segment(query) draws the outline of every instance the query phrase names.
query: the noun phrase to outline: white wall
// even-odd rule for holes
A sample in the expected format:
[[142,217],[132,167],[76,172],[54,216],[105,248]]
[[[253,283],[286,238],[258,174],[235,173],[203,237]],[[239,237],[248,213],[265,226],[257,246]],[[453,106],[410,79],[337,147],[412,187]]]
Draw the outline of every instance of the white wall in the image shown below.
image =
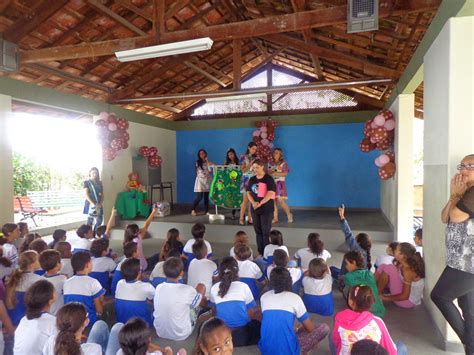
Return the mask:
[[440,212],[448,200],[450,179],[456,172],[456,166],[464,156],[474,152],[474,106],[472,98],[474,97],[474,17],[450,18],[424,57],[424,115],[425,121],[424,138],[424,255],[426,268],[425,291],[425,302],[444,338],[448,347],[451,342],[460,342],[429,297],[430,293],[445,265],[445,228],[440,219]]
[[12,154],[12,150],[8,132],[8,126],[11,114],[11,96],[0,95],[0,183],[0,226],[4,224],[4,223],[13,222],[13,177]]
[[412,242],[413,222],[414,194],[413,185],[413,130],[414,108],[414,94],[403,95],[399,95],[390,108],[395,117],[396,122],[395,135],[395,146],[396,164],[397,170],[394,178],[387,180],[381,182],[381,207],[382,211],[394,229],[394,234],[395,240]]
[[129,148],[121,151],[117,157],[111,162],[104,161],[101,176],[103,182],[105,198],[104,203],[106,218],[108,218],[111,209],[116,199],[117,193],[125,190],[125,186],[128,180],[128,175],[132,170],[132,158],[138,154],[138,148],[141,146],[156,146],[163,160],[162,167],[162,181],[174,181],[174,197],[176,200],[176,132],[160,128],[130,122],[130,126],[128,131],[130,135]]

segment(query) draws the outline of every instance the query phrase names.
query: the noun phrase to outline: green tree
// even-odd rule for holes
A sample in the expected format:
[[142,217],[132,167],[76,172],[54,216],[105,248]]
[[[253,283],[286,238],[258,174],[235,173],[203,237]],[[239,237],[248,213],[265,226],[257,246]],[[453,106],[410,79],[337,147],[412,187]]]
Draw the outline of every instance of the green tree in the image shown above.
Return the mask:
[[51,174],[49,168],[37,163],[33,160],[22,155],[14,151],[13,156],[13,171],[14,193],[15,195],[23,196],[27,195],[27,191],[36,191],[49,189],[51,184]]

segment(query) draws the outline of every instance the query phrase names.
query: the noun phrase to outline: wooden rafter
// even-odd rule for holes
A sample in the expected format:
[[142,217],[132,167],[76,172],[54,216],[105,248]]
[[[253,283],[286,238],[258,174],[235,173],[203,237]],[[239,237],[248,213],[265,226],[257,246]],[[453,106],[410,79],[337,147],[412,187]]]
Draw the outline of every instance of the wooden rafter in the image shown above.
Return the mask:
[[146,9],[138,8],[140,7],[136,6],[128,0],[114,0],[114,2],[123,7],[131,11],[147,20],[151,22],[153,21],[153,18]]
[[188,61],[184,61],[183,63],[190,68],[201,74],[211,80],[215,82],[219,85],[223,87],[224,87],[227,85],[211,74],[200,68],[196,65]]
[[97,0],[87,0],[87,3],[95,9],[109,17],[118,23],[122,25],[138,35],[142,36],[146,36],[148,34],[130,22],[107,7],[105,6]]
[[241,45],[241,41],[237,39],[233,41],[233,86],[234,90],[240,90],[241,86],[242,59],[241,52],[242,50]]
[[25,16],[20,20],[16,22],[11,26],[3,33],[3,37],[7,40],[12,42],[17,43],[25,36],[44,22],[53,15],[64,6],[68,3],[68,0],[56,0],[52,2],[44,0],[40,5],[34,8]]

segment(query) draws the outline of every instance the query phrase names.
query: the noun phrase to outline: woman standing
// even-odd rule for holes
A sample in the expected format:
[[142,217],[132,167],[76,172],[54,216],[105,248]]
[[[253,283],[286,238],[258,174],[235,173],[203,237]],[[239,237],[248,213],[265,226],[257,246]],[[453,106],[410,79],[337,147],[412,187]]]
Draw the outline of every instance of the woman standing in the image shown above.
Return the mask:
[[[224,165],[240,165],[240,163],[236,153],[234,149],[233,148],[229,148],[227,151],[225,160]],[[236,209],[232,209],[232,219],[235,219]]]
[[[252,166],[256,158],[257,146],[255,142],[250,142],[247,147],[246,153],[240,157],[240,163],[243,175],[242,174],[241,187],[241,193],[243,193],[243,201],[241,206],[239,224],[244,226],[245,222],[245,214],[249,201],[247,195],[247,188],[249,179],[255,175],[252,170]],[[252,216],[249,210],[249,223],[252,223]]]
[[251,204],[251,213],[253,220],[257,243],[258,251],[263,257],[265,247],[269,242],[269,237],[274,209],[274,202],[276,190],[276,185],[274,179],[269,175],[265,173],[265,165],[261,160],[257,159],[253,163],[252,168],[255,175],[248,181],[247,192],[248,199]]
[[89,179],[84,182],[85,195],[86,199],[83,211],[84,214],[88,214],[87,223],[88,224],[94,227],[94,231],[102,224],[103,220],[103,203],[104,199],[103,186],[100,177],[99,171],[96,167],[92,167],[89,172]]
[[[465,157],[457,167],[459,173],[454,176],[451,181],[451,195],[441,214],[442,223],[447,223],[446,237],[447,265],[431,293],[431,298],[461,340],[465,347],[465,353],[470,355],[474,354],[474,212],[474,153]],[[462,314],[453,302],[456,298]]]
[[214,164],[208,160],[207,152],[203,149],[199,149],[197,156],[197,159],[195,167],[196,171],[196,176],[194,188],[194,192],[196,193],[196,197],[193,203],[192,213],[191,211],[192,216],[197,216],[196,208],[202,199],[204,199],[205,209],[205,214],[208,214],[209,210],[209,196],[210,186],[212,179],[209,167]]
[[273,154],[273,158],[274,162],[269,168],[269,172],[275,180],[276,184],[276,194],[274,214],[272,223],[278,223],[278,207],[277,202],[278,202],[287,216],[288,223],[293,223],[293,216],[288,205],[286,201],[288,197],[286,185],[286,177],[289,172],[289,167],[287,163],[284,158],[281,148],[275,148]]

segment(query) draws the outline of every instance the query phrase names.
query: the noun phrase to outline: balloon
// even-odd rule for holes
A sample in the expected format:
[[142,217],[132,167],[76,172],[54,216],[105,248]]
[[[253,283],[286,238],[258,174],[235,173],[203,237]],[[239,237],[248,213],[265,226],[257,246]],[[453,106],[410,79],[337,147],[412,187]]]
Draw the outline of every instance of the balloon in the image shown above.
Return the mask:
[[254,136],[252,137],[258,137],[260,135],[260,131],[259,130],[255,130],[252,135]]
[[382,166],[383,166],[390,162],[390,158],[385,154],[383,154],[378,157],[378,158],[381,165]]
[[112,161],[116,156],[116,150],[110,147],[106,147],[108,148],[103,148],[103,158],[107,161]]
[[394,176],[395,175],[396,167],[394,163],[393,162],[389,162],[384,166],[380,168],[378,173],[380,178],[383,180],[386,180]]
[[371,136],[370,138],[370,142],[375,144],[376,142],[377,144],[377,140],[375,139],[376,138]]
[[127,142],[127,141],[122,140],[122,147],[120,148],[125,149],[127,149],[129,146]]
[[107,119],[108,124],[109,123],[113,123],[116,124],[117,122],[117,118],[114,113],[109,113],[109,115]]
[[394,118],[394,117],[393,113],[389,110],[383,110],[379,112],[379,114],[384,116],[385,120],[395,119]]
[[118,128],[121,130],[127,130],[129,128],[129,124],[128,121],[122,118],[119,118],[116,123]]
[[261,143],[263,144],[261,145],[268,146],[269,142],[270,143],[268,139],[262,139]]
[[391,146],[391,142],[387,139],[376,143],[376,148],[380,150],[385,150],[390,148]]
[[262,139],[266,139],[268,136],[266,132],[261,133],[260,135]]
[[123,142],[121,139],[117,138],[116,138],[112,140],[110,145],[112,149],[119,150],[122,148]]
[[260,129],[261,132],[267,132],[267,127],[266,126],[262,126]]
[[105,120],[101,119],[100,119],[96,121],[95,124],[98,127],[104,127],[108,124],[107,123]]
[[369,120],[365,123],[364,127],[364,131],[363,132],[365,137],[370,137],[372,130],[371,123],[372,125],[373,120]]
[[372,131],[371,138],[371,142],[373,137],[373,142],[375,143],[383,141],[388,137],[388,132],[382,127],[378,127]]
[[375,144],[371,143],[369,138],[364,138],[360,143],[359,148],[360,146],[360,150],[365,153],[369,152],[375,149]]
[[268,145],[269,148],[273,149],[274,145],[271,141]]
[[392,119],[388,119],[390,120],[385,121],[384,127],[387,131],[391,131],[394,130],[394,129],[396,125],[394,120]]
[[387,151],[386,153],[385,151],[385,156],[386,154],[389,158],[390,162],[396,163],[395,162],[395,153],[392,151]]
[[117,125],[114,123],[109,123],[107,127],[109,131],[113,132],[117,130]]
[[377,115],[373,120],[374,123],[379,127],[380,127],[384,126],[385,122],[385,117],[382,115]]
[[158,154],[158,149],[155,147],[149,147],[149,156],[154,156]]
[[159,167],[161,164],[161,157],[157,156],[159,155],[154,155],[149,157],[148,158],[148,162],[151,167]]
[[373,120],[371,123],[371,128],[374,129],[378,128],[379,127]]
[[103,120],[106,121],[108,119],[109,115],[109,113],[107,112],[100,112],[99,115],[99,120]]
[[144,146],[140,147],[138,151],[139,151],[139,154],[143,157],[148,157],[149,155],[149,148],[147,146]]
[[381,166],[382,168],[382,163],[380,161],[380,157],[378,157],[374,159],[374,163],[376,166],[380,168]]

